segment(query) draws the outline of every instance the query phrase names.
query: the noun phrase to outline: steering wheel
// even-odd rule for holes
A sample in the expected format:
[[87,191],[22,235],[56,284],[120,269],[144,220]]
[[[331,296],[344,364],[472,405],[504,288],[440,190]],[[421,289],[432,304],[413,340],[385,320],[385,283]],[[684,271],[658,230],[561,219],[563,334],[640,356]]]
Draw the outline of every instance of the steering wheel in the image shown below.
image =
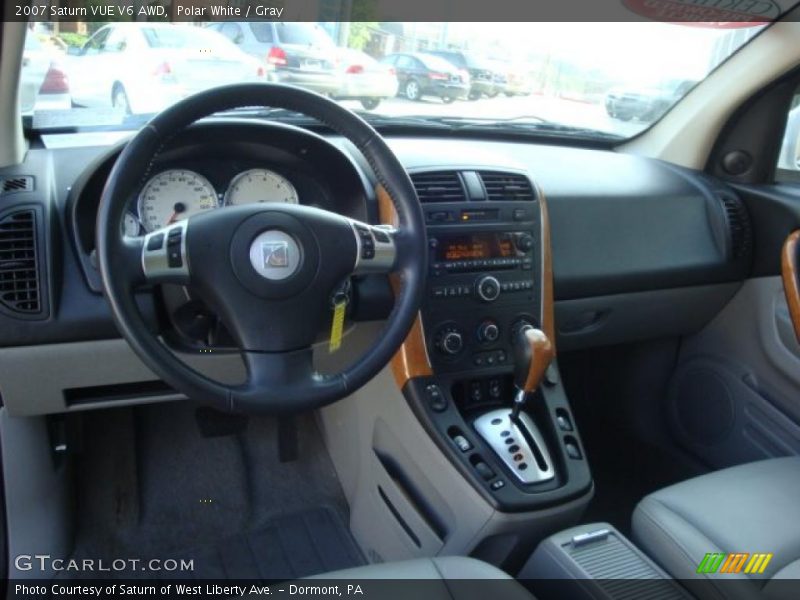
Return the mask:
[[[110,173],[101,197],[97,219],[97,250],[104,291],[119,330],[141,360],[160,377],[189,398],[229,411],[261,413],[293,412],[319,407],[347,396],[373,378],[387,364],[407,336],[423,299],[427,254],[423,214],[407,172],[377,132],[357,115],[320,95],[294,87],[267,83],[234,85],[215,88],[184,99],[154,117],[126,146]],[[398,217],[396,227],[378,227],[324,210],[303,205],[261,204],[227,207],[201,213],[137,238],[125,237],[120,226],[129,196],[140,187],[160,150],[174,137],[197,120],[221,111],[262,105],[299,112],[322,122],[352,142],[363,154],[394,205]],[[244,383],[229,386],[209,378],[180,361],[147,326],[133,298],[138,287],[156,283],[191,285],[227,325],[240,350],[248,373]],[[332,314],[331,296],[351,275],[395,272],[400,282],[393,309],[380,336],[358,360],[342,372],[322,376],[314,370],[312,345]]]

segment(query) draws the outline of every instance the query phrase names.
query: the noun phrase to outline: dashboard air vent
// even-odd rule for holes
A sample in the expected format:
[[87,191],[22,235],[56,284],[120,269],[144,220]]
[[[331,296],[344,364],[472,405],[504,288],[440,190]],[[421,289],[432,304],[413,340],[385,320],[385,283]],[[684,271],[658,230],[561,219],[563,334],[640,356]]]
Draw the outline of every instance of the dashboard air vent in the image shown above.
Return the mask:
[[732,192],[726,190],[718,193],[720,199],[726,214],[730,235],[733,258],[741,258],[749,255],[752,249],[752,231],[748,212],[744,204],[738,196]]
[[527,201],[534,200],[535,196],[531,183],[527,176],[521,174],[497,172],[480,172],[480,176],[483,182],[486,192],[487,200],[492,201]]
[[455,171],[436,171],[411,174],[411,178],[421,203],[440,202],[463,202],[467,200],[465,190],[459,173]]
[[33,178],[30,176],[14,176],[0,179],[0,194],[5,194],[15,192],[25,192],[33,190]]
[[42,306],[40,297],[38,259],[36,245],[36,213],[31,209],[14,211],[0,219],[0,304],[11,312],[26,315],[41,314]]

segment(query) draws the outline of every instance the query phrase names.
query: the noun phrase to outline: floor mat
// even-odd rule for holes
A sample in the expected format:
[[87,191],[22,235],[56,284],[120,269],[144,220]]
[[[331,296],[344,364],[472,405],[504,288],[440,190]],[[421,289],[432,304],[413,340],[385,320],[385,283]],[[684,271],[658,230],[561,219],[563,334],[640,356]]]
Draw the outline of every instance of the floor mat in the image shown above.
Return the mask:
[[185,557],[194,560],[193,577],[199,579],[240,579],[281,580],[305,577],[316,574],[363,565],[364,560],[348,531],[335,513],[326,507],[276,519],[260,530],[231,538],[216,545],[191,552]]
[[157,558],[196,558],[196,577],[290,578],[361,564],[362,558],[346,528],[349,518],[346,500],[314,419],[309,415],[296,418],[299,453],[295,460],[283,461],[278,449],[278,425],[276,419],[251,417],[243,430],[228,435],[208,436],[208,427],[199,427],[195,407],[184,402],[86,414],[84,421],[84,448],[75,458],[75,542],[72,559]]

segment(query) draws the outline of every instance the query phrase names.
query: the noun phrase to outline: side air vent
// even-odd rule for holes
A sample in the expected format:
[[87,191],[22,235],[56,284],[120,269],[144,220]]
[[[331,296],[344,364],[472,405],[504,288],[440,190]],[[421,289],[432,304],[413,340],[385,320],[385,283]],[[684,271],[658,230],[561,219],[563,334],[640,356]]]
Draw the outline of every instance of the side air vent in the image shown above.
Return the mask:
[[521,174],[497,172],[479,172],[486,192],[487,200],[492,201],[527,201],[534,200],[535,196],[531,183],[527,176]]
[[16,192],[27,192],[33,190],[33,178],[30,176],[13,176],[15,177],[0,178],[0,194],[6,194]]
[[724,208],[730,234],[732,254],[733,258],[741,258],[749,255],[752,250],[752,230],[748,212],[744,204],[736,194],[727,190],[718,192],[718,196]]
[[42,310],[39,282],[39,259],[36,246],[36,212],[31,209],[14,211],[0,219],[0,305],[11,312],[29,316],[41,314]]
[[437,172],[430,172],[416,173],[411,175],[411,179],[421,203],[440,202],[463,202],[467,200],[466,194],[462,180],[458,172],[454,171],[439,171]]

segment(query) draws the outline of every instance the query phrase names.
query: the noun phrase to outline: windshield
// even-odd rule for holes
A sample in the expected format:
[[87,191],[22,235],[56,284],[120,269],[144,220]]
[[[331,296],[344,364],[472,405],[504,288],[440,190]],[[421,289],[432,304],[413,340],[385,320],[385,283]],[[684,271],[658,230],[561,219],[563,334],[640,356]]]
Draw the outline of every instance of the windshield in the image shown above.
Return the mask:
[[[228,22],[158,23],[38,22],[29,26],[19,102],[29,128],[40,130],[132,129],[142,126],[149,117],[185,96],[219,85],[241,82],[274,82],[302,87],[328,96],[379,125],[492,128],[513,133],[534,132],[614,139],[626,139],[649,127],[704,78],[765,26],[757,25],[725,29],[708,24],[632,23],[548,23]],[[299,118],[275,112],[269,118]]]

